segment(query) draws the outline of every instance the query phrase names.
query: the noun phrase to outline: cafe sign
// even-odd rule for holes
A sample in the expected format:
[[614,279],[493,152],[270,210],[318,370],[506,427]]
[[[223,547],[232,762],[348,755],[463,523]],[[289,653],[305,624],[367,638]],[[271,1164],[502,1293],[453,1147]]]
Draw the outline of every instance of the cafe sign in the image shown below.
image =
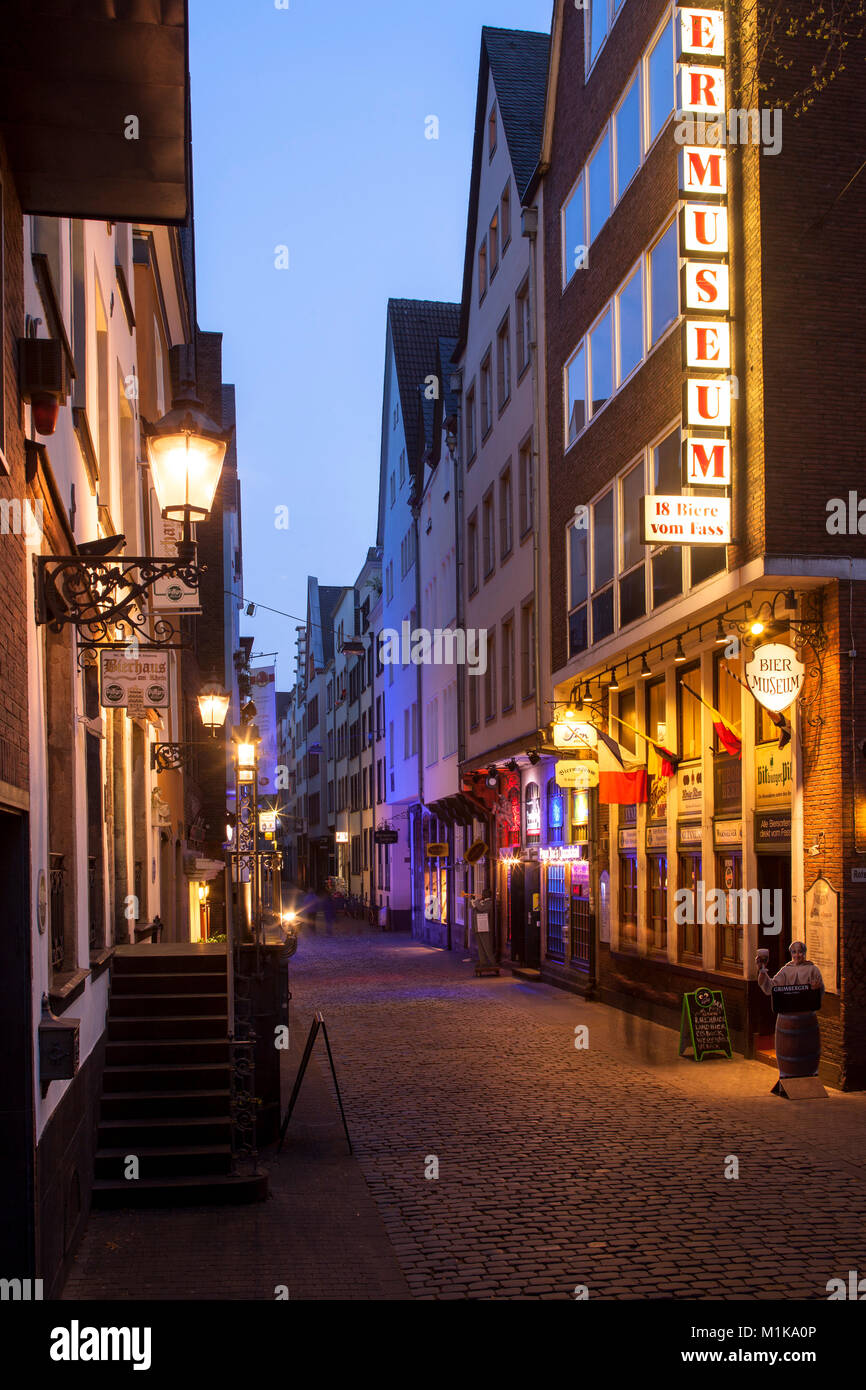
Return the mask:
[[791,647],[783,644],[769,643],[758,648],[745,668],[746,683],[757,701],[769,711],[778,713],[788,708],[798,696],[802,688],[805,672],[805,668]]
[[106,708],[167,708],[170,702],[169,653],[152,651],[134,658],[127,657],[122,649],[100,651],[100,683],[101,705]]

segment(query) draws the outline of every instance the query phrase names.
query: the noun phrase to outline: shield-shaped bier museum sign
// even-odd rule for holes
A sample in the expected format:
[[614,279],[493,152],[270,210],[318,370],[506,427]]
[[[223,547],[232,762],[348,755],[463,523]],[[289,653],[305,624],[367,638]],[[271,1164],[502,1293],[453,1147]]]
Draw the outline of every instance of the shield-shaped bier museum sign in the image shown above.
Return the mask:
[[100,652],[101,700],[102,707],[166,708],[170,702],[170,691],[168,665],[168,652],[148,652],[136,658],[129,658],[121,651],[104,651]]
[[798,696],[802,687],[806,667],[798,659],[794,650],[787,645],[771,643],[757,648],[751,661],[746,664],[745,672],[747,685],[758,702],[772,712],[780,712],[788,708]]

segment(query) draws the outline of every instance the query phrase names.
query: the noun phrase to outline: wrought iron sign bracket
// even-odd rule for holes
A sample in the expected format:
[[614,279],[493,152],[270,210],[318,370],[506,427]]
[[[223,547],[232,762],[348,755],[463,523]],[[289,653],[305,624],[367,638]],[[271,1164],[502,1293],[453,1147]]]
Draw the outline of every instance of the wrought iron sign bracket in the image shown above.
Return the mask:
[[163,648],[172,645],[176,634],[174,626],[166,619],[154,618],[152,631],[148,631],[149,615],[142,605],[156,582],[166,579],[175,579],[186,586],[195,587],[207,568],[191,560],[142,556],[109,557],[40,555],[34,557],[36,582],[35,589],[36,623],[46,625],[54,632],[61,632],[66,625],[75,625],[86,645],[95,646],[108,643],[119,624],[126,624],[133,636],[141,632],[152,646]]
[[159,772],[179,770],[188,764],[191,758],[193,749],[198,748],[219,746],[217,740],[208,742],[198,741],[184,743],[180,742],[156,742],[151,745],[151,769]]

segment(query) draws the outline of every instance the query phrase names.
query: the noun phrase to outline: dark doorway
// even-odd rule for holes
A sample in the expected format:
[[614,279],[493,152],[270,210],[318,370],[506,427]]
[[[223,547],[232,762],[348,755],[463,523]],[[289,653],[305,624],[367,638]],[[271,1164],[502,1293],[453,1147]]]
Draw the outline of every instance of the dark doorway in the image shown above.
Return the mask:
[[510,872],[510,938],[511,960],[518,963],[524,963],[526,934],[524,866],[518,863],[505,872]]
[[[789,960],[789,948],[791,940],[791,855],[770,855],[758,854],[757,859],[757,884],[761,897],[761,923],[757,932],[758,949],[767,949],[769,953],[768,971],[771,977]],[[752,1030],[759,1036],[766,1037],[774,1035],[775,1021],[770,998],[757,987],[757,1010]],[[765,892],[771,894],[769,902],[773,915],[777,904],[781,903],[781,931],[774,935],[766,933],[764,927],[773,923],[766,920],[763,908]]]
[[525,902],[524,919],[525,923],[524,964],[533,968],[539,968],[541,959],[540,946],[541,899],[540,894],[540,872],[538,863],[530,862],[525,865],[524,882],[524,896]]
[[[3,982],[4,999],[0,1017],[0,1047],[4,1065],[0,1069],[0,1122],[4,1137],[0,1162],[0,1181],[4,1195],[5,1220],[0,1224],[0,1255],[3,1271],[14,1277],[35,1277],[33,1085],[32,1067],[31,960],[29,925],[29,848],[27,816],[0,810],[0,882],[3,886],[3,916],[0,928],[0,978]],[[44,913],[39,921],[47,921],[47,882]],[[43,950],[49,948],[42,938]]]

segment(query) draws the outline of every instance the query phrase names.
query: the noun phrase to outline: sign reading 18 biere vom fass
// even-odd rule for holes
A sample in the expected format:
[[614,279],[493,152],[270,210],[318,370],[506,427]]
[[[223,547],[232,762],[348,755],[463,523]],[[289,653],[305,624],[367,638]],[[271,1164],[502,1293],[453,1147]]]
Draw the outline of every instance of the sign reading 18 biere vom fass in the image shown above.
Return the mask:
[[724,9],[679,5],[676,12],[676,54],[678,66],[676,136],[679,149],[678,185],[680,196],[679,238],[681,259],[680,298],[684,318],[682,327],[683,395],[683,483],[689,495],[650,495],[643,498],[643,544],[721,545],[731,543],[732,423],[732,345],[730,307],[727,152],[717,146],[717,133],[724,122],[726,108]]

